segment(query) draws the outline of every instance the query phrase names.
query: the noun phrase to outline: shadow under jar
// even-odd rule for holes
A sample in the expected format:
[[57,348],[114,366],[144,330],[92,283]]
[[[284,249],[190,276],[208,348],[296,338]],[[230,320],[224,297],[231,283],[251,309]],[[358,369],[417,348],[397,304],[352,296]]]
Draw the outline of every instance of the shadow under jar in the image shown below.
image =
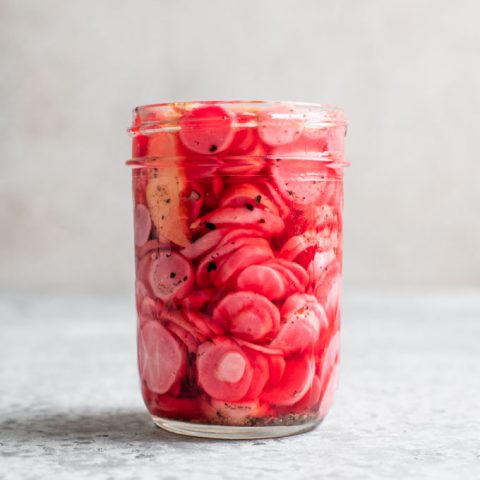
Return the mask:
[[168,431],[193,436],[235,439],[278,437],[306,431],[320,423],[331,406],[338,379],[342,245],[343,167],[347,165],[343,155],[346,123],[343,113],[336,107],[311,104],[257,101],[253,102],[195,102],[150,105],[136,108],[130,132],[133,142],[131,165],[133,178],[136,299],[138,318],[138,359],[143,397],[155,423]]

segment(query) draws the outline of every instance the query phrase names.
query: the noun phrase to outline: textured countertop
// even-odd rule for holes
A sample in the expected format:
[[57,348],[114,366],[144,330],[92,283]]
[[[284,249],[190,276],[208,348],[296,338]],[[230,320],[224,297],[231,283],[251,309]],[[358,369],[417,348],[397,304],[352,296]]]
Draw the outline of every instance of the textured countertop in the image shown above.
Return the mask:
[[341,381],[336,403],[324,423],[311,433],[281,439],[231,442],[183,438],[158,430],[151,423],[142,402],[137,384],[133,301],[128,298],[30,297],[3,295],[0,299],[0,479],[132,479],[149,478],[172,479],[305,479],[330,477],[338,479],[387,478],[480,478],[480,292],[453,294],[404,295],[354,294],[346,297],[344,308]]

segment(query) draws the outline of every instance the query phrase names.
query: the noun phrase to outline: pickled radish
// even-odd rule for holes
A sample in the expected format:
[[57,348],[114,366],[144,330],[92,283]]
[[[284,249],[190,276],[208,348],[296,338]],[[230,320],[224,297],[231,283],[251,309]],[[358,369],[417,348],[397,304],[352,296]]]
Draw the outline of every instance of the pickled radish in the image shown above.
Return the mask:
[[185,257],[189,259],[193,259],[203,255],[207,253],[215,247],[219,243],[227,229],[219,229],[217,230],[210,231],[188,246],[181,250],[181,254]]
[[269,378],[269,362],[266,356],[254,350],[246,351],[246,353],[253,368],[251,386],[242,400],[245,401],[257,399],[262,392]]
[[[180,398],[167,394],[155,396],[152,406],[157,416],[163,415],[164,416],[175,418],[179,417],[183,419],[196,419],[200,414],[200,407],[198,402],[196,399],[186,398]],[[155,411],[158,410],[158,413]]]
[[223,262],[220,265],[213,277],[214,284],[218,286],[224,286],[235,275],[243,269],[249,266],[266,260],[273,257],[273,253],[268,243],[263,239],[251,239],[251,241],[240,248]]
[[264,208],[276,215],[279,215],[279,209],[271,199],[263,193],[263,190],[258,186],[251,184],[239,184],[232,187],[224,193],[219,203],[221,207],[249,207],[247,206]]
[[234,115],[219,105],[203,105],[186,112],[180,120],[180,139],[184,146],[193,152],[204,155],[214,155],[226,150],[234,138]]
[[238,207],[224,207],[218,209],[211,213],[192,223],[191,228],[195,231],[201,228],[208,228],[208,225],[214,225],[215,227],[240,226],[250,226],[265,232],[272,236],[278,234],[283,230],[285,225],[283,220],[278,216],[260,208]]
[[320,402],[322,385],[318,376],[314,375],[310,389],[306,392],[304,396],[296,403],[294,408],[296,412],[304,412],[309,410],[318,408],[319,402]]
[[296,113],[294,107],[283,104],[280,104],[269,109],[263,110],[258,116],[258,132],[260,137],[263,142],[270,146],[277,146],[291,143],[297,139],[302,133],[304,126],[302,119]]
[[243,270],[239,275],[237,279],[236,284],[238,290],[252,291],[260,294],[271,300],[276,300],[284,297],[286,293],[286,280],[282,275],[270,267],[262,265],[251,265]]
[[311,387],[315,371],[315,363],[309,354],[305,354],[300,356],[289,359],[286,364],[281,380],[274,386],[265,390],[262,394],[260,398],[265,401],[274,405],[283,406],[293,405],[302,398]]
[[211,302],[214,296],[214,292],[215,292],[213,288],[205,288],[201,289],[197,289],[191,292],[188,296],[184,298],[182,302],[183,308],[187,311],[191,310],[195,311],[200,310]]
[[154,321],[150,321],[145,323],[140,330],[139,339],[139,367],[141,376],[151,390],[157,393],[166,393],[173,385],[178,380],[183,376],[186,370],[186,353],[179,343],[159,322]]
[[286,300],[281,311],[283,324],[276,338],[272,341],[270,345],[275,348],[279,348],[288,353],[304,350],[309,347],[313,347],[319,336],[322,328],[326,328],[328,324],[328,320],[322,306],[317,301],[314,296],[303,294],[294,294]]
[[185,345],[189,353],[195,353],[197,349],[198,345],[198,340],[191,334],[186,330],[181,327],[175,323],[169,322],[164,326],[172,333]]
[[132,129],[134,158],[129,162],[133,167],[134,229],[139,365],[143,396],[150,412],[156,417],[205,424],[233,426],[287,426],[316,421],[325,415],[332,401],[338,376],[342,245],[343,151],[344,119],[333,109],[286,103],[234,103],[208,102],[138,107]]
[[151,288],[155,296],[165,302],[176,300],[180,300],[186,296],[192,288],[194,281],[194,271],[190,262],[180,255],[174,252],[164,251],[157,251],[154,255],[150,268],[149,280]]
[[147,241],[149,237],[152,225],[150,214],[148,209],[144,204],[139,204],[135,207],[134,218],[134,231],[135,235],[134,240],[136,246],[140,246],[144,245]]
[[269,387],[277,385],[280,381],[282,379],[286,364],[285,358],[281,355],[268,355],[269,369],[269,376],[268,381],[266,385]]
[[229,339],[224,337],[218,337],[212,342],[206,342],[199,346],[197,357],[197,366],[198,382],[201,388],[203,388],[207,394],[216,399],[231,402],[237,401],[244,397],[250,387],[252,376],[252,367],[247,357],[236,343]]
[[235,292],[227,295],[218,303],[213,312],[213,319],[220,325],[233,334],[248,341],[260,341],[278,330],[280,319],[280,315],[276,306],[265,297],[259,294],[251,292]]

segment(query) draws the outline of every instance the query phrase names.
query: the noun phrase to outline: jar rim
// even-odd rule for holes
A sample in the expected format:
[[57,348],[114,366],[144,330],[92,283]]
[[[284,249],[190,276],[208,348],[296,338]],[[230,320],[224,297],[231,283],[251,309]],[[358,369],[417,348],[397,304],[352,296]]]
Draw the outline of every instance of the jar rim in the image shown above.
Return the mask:
[[[159,131],[174,131],[179,129],[178,122],[185,111],[191,110],[201,105],[215,105],[229,109],[236,113],[255,115],[280,107],[291,106],[292,112],[282,112],[282,118],[300,119],[308,128],[325,128],[337,126],[347,126],[347,119],[341,108],[331,104],[291,101],[245,100],[209,100],[205,101],[165,102],[141,105],[134,108],[132,114],[132,125],[126,130],[130,135],[134,136],[140,133]],[[255,122],[254,117],[251,122]]]

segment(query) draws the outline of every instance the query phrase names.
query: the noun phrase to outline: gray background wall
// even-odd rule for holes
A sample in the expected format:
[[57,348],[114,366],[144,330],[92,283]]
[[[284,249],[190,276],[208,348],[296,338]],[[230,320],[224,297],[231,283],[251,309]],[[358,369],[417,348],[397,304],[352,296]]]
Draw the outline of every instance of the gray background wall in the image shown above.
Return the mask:
[[130,151],[125,131],[133,105],[178,99],[285,99],[340,104],[350,118],[347,154],[353,165],[346,174],[346,237],[345,274],[348,287],[417,288],[480,286],[480,163],[478,143],[480,119],[480,3],[476,0],[455,2],[435,0],[387,1],[381,0],[284,1],[280,0],[120,1],[3,0],[0,5],[0,44],[2,53],[0,83],[0,284],[2,288],[84,290],[104,292],[126,291],[131,287],[133,271],[129,172],[123,163]]

